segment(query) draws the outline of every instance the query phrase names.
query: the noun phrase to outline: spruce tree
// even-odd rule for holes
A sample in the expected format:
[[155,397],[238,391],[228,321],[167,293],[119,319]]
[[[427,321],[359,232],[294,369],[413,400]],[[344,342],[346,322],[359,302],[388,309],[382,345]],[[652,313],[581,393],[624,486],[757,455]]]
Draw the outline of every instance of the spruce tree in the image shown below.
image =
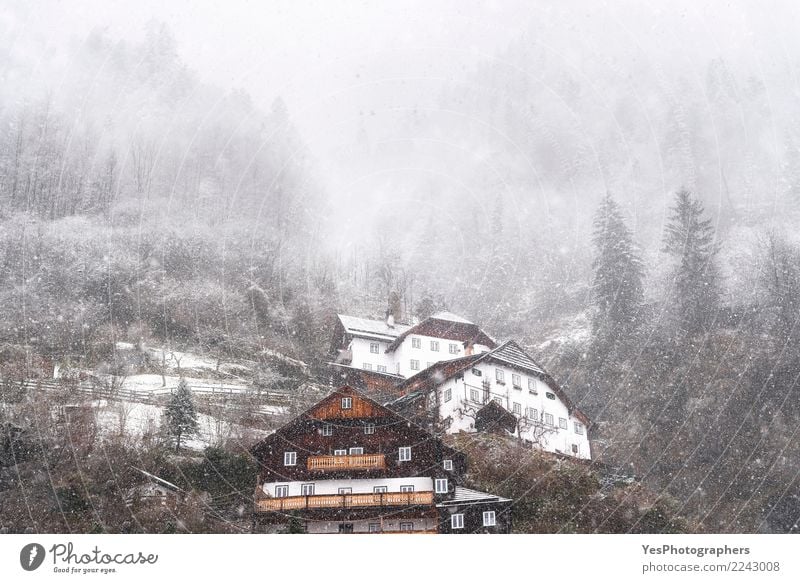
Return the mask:
[[716,259],[718,248],[715,236],[715,230],[710,219],[703,218],[704,208],[701,202],[693,197],[688,190],[683,189],[676,193],[675,202],[671,216],[665,230],[663,251],[677,259],[674,274],[674,305],[680,330],[689,336],[693,336],[707,330],[716,315],[720,303],[719,277]]
[[596,312],[593,321],[594,335],[600,344],[609,347],[616,343],[620,336],[631,332],[635,328],[643,303],[643,264],[637,252],[631,232],[626,225],[618,205],[608,193],[602,201],[594,219],[593,242],[597,252],[592,266],[594,271],[592,290]]
[[164,412],[167,433],[176,439],[176,452],[180,451],[181,440],[184,435],[190,435],[196,433],[198,428],[197,415],[192,394],[185,379],[181,378],[177,388],[172,394]]

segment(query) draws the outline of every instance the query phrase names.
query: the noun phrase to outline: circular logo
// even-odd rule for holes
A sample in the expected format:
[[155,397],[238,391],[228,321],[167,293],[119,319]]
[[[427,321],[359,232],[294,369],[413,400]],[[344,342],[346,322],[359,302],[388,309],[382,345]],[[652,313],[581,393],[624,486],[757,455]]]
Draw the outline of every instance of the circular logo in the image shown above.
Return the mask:
[[30,543],[23,547],[20,553],[20,563],[23,569],[27,571],[33,571],[40,567],[45,558],[45,550],[43,546],[37,543]]

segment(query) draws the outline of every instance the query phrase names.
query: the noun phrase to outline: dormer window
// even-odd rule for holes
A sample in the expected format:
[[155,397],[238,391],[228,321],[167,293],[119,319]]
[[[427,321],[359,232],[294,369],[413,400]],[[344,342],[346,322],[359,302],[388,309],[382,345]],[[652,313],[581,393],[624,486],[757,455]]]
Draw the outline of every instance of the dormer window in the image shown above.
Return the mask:
[[343,410],[348,409],[352,409],[352,398],[350,397],[343,397],[341,400],[341,407]]
[[399,459],[400,462],[409,461],[411,460],[411,447],[400,447],[398,451]]

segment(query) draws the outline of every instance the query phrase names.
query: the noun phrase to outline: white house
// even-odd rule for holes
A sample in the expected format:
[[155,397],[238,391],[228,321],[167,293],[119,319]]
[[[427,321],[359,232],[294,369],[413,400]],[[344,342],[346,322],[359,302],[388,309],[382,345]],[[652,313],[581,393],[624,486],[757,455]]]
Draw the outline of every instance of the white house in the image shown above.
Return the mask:
[[395,323],[390,315],[386,320],[375,320],[337,314],[337,323],[332,347],[336,364],[364,370],[407,378],[440,362],[456,359],[468,355],[487,352],[496,346],[496,342],[475,324],[455,314],[448,312],[440,312],[414,325]]
[[[552,377],[515,342],[509,341],[489,351],[470,355],[446,362],[440,362],[401,382],[396,388],[404,395],[390,403],[391,407],[413,418],[427,417],[429,421],[437,421],[450,433],[479,431],[493,421],[497,421],[510,433],[543,450],[591,460],[591,453],[587,431],[590,423],[586,415],[574,406]],[[505,420],[498,418],[498,410],[507,412]]]

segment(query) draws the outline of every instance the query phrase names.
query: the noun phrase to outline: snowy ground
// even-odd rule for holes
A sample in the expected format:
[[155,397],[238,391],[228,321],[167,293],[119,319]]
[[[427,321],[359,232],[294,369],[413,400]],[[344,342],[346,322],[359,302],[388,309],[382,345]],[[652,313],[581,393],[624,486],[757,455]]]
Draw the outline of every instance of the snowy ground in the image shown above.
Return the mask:
[[[158,433],[164,408],[155,405],[126,401],[116,401],[98,400],[93,402],[97,424],[102,435],[109,437],[119,436],[134,443],[148,435],[155,437]],[[199,413],[198,418],[199,427],[197,435],[188,437],[183,443],[189,449],[200,450],[225,440],[267,436],[271,432],[247,427],[221,420],[210,415]]]

